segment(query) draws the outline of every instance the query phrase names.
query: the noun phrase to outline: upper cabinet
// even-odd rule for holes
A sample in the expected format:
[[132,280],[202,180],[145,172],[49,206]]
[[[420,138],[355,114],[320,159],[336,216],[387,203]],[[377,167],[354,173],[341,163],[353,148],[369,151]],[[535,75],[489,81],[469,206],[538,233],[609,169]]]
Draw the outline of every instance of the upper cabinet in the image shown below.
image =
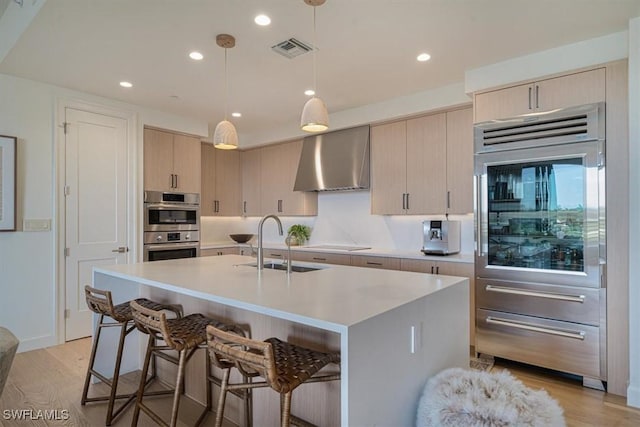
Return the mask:
[[605,67],[592,70],[585,71],[528,83],[496,90],[474,94],[474,114],[476,123],[496,119],[503,119],[529,113],[605,101],[605,88],[606,84]]
[[406,136],[407,132],[406,121],[401,121],[371,127],[371,164],[370,168],[371,178],[371,214],[406,214]]
[[261,175],[262,149],[257,148],[241,152],[242,195],[243,196],[242,205],[242,215],[249,216],[259,216],[262,214],[261,207]]
[[466,213],[472,212],[473,150],[471,108],[432,115],[371,127],[371,213],[376,214],[427,214]]
[[201,143],[202,171],[201,216],[241,216],[241,193],[242,187],[241,183],[240,152],[233,150],[218,150],[211,143]]
[[302,140],[265,147],[261,149],[260,184],[261,188],[260,193],[261,204],[260,209],[263,214],[273,214],[297,216],[302,215],[317,215],[317,193],[293,191],[299,161],[302,148]]
[[195,137],[159,130],[144,128],[144,190],[177,191],[188,193],[200,193],[201,169],[201,151],[199,138]]
[[473,212],[473,188],[474,160],[472,107],[463,109],[447,112],[447,151],[446,155],[447,163],[446,174],[447,190],[446,197],[447,213],[456,214],[467,214]]

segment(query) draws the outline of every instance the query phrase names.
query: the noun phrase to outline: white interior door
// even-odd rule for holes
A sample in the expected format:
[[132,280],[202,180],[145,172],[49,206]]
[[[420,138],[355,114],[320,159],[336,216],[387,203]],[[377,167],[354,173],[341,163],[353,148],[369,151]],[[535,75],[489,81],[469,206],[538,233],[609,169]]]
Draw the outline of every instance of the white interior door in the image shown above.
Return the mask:
[[66,260],[65,264],[66,292],[66,341],[92,335],[92,318],[84,297],[84,285],[92,283],[93,266],[124,263],[128,262],[127,234],[127,120],[66,107],[65,112],[66,131],[65,144],[65,220]]

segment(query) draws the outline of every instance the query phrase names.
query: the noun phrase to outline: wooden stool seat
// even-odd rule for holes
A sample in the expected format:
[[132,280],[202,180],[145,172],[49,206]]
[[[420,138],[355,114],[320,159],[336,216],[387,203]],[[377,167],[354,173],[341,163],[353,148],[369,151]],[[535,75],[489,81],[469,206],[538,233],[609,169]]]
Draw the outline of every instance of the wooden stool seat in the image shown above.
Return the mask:
[[[118,395],[117,390],[125,338],[135,327],[133,323],[133,314],[130,307],[130,301],[116,305],[113,304],[111,292],[93,288],[85,285],[85,292],[86,302],[89,309],[100,316],[95,332],[81,400],[81,405],[91,402],[100,402],[107,401],[108,403],[105,425],[109,426],[117,416],[123,412],[135,398],[138,392]],[[120,327],[119,343],[116,354],[115,366],[112,378],[110,379],[94,369],[94,365],[102,329],[106,327]],[[137,304],[152,309],[172,312],[176,317],[182,316],[182,307],[178,305],[158,303],[144,298],[135,299]],[[106,395],[87,397],[92,375],[110,387],[110,393]],[[114,402],[119,399],[128,399],[117,409]],[[155,378],[155,368],[150,378],[145,380],[145,387]],[[105,316],[113,320],[114,321],[106,321]]]
[[[222,381],[221,392],[216,413],[216,427],[220,427],[222,423],[226,392],[236,390],[269,387],[279,393],[281,398],[281,426],[287,427],[292,423],[307,426],[311,424],[290,414],[292,391],[304,383],[331,381],[340,379],[340,373],[317,374],[329,363],[340,364],[340,352],[320,352],[273,338],[262,341],[254,340],[210,326],[207,326],[207,339],[210,355],[214,364],[221,368],[225,369]],[[246,381],[239,383],[229,383],[229,372],[231,367],[235,367],[247,378],[263,377],[264,382]]]
[[326,365],[330,363],[340,364],[340,354],[337,352],[324,353],[282,341],[277,338],[269,338],[263,342],[271,344],[274,353],[276,376],[271,382],[270,387],[280,393],[286,393],[292,391],[297,387],[311,378]]

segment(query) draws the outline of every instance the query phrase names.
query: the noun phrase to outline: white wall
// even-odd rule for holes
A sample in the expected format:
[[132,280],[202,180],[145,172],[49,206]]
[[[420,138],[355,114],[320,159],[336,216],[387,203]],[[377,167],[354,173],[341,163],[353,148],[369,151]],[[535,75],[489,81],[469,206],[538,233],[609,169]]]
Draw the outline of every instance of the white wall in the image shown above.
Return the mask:
[[630,383],[627,390],[628,404],[640,408],[640,272],[637,267],[640,262],[640,211],[640,183],[640,30],[640,17],[630,21],[629,34],[629,146],[630,167],[629,206],[630,211],[629,250],[629,339]]
[[608,35],[558,47],[474,69],[465,71],[465,92],[470,94],[474,92],[512,83],[533,79],[543,76],[560,73],[626,58],[628,54],[628,30]]
[[[57,334],[57,312],[58,296],[56,280],[56,229],[46,232],[22,232],[21,227],[22,219],[51,219],[55,228],[56,147],[58,130],[56,120],[58,100],[63,99],[72,99],[137,113],[139,127],[135,144],[141,154],[142,127],[145,123],[200,135],[206,135],[207,124],[158,112],[44,84],[0,74],[0,134],[18,137],[17,164],[17,212],[18,232],[0,232],[0,324],[13,332],[21,342],[19,351],[54,345],[65,339]],[[132,160],[134,173],[141,174],[141,155]],[[141,197],[141,192],[132,197],[133,203]]]
[[[370,214],[370,191],[358,191],[354,192],[328,192],[318,194],[318,217],[280,217],[286,230],[290,225],[298,223],[312,226],[312,234],[308,245],[327,244],[335,244],[355,246],[366,246],[382,250],[419,253],[422,246],[422,221],[428,219],[445,219],[444,215],[438,216],[383,216]],[[217,218],[209,217],[202,220],[202,244],[230,241],[228,235],[232,233],[257,233],[259,218]],[[451,215],[450,219],[462,220],[462,238],[461,253],[473,254],[473,215]],[[283,237],[279,236],[274,222],[266,222],[263,230],[265,243],[283,243]]]

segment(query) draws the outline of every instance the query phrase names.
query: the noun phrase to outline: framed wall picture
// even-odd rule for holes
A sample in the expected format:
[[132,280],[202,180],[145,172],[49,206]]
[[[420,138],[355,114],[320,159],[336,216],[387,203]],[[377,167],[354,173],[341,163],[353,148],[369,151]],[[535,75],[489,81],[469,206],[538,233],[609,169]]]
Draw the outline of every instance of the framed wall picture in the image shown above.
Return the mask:
[[15,231],[16,227],[16,152],[17,138],[13,137],[0,135],[0,231]]

